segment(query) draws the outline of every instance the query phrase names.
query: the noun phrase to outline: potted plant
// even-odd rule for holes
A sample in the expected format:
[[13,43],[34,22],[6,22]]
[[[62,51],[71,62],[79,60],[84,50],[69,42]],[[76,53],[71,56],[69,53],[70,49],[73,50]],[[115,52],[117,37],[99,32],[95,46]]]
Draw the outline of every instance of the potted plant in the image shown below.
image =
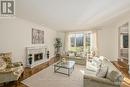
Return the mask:
[[57,38],[56,37],[54,46],[56,50],[56,54],[60,54],[60,48],[62,47],[62,43],[60,38]]
[[54,46],[56,51],[55,50],[56,58],[58,58],[57,61],[60,57],[60,48],[62,47],[62,43],[60,38],[57,38],[56,37]]

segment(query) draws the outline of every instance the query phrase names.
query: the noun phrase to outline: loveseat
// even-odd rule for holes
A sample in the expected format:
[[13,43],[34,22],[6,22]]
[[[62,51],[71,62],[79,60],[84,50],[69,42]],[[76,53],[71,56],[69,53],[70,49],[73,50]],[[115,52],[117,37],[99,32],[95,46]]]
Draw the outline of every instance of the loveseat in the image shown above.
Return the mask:
[[[96,61],[94,64],[95,59],[91,59],[93,60],[87,62],[86,67],[86,68],[84,76],[84,87],[120,87],[123,80],[123,76],[119,70],[106,58],[104,57],[99,57],[99,59],[98,57]],[[107,74],[101,73],[102,76],[103,74],[106,76],[102,77],[98,76],[97,72],[100,72],[98,71],[102,69],[100,68],[104,66],[108,68],[107,69],[105,68],[107,70],[106,73]]]

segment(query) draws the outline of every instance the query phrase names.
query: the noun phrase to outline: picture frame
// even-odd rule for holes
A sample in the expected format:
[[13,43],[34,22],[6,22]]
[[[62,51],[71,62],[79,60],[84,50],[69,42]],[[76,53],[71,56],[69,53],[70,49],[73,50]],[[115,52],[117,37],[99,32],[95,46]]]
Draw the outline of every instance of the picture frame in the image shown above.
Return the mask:
[[37,29],[32,28],[32,44],[44,44],[44,31]]

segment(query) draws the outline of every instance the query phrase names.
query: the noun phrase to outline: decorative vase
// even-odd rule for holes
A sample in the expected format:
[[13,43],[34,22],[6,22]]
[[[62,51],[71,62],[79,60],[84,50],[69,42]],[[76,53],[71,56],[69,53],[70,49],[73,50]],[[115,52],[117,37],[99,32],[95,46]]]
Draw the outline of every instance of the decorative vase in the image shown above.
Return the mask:
[[32,63],[32,54],[29,54],[29,60],[28,58],[29,61],[30,66]]
[[30,66],[32,63],[32,58],[30,56],[29,61]]
[[65,63],[67,62],[65,58],[62,58],[62,62]]
[[49,59],[49,51],[47,51],[47,59]]

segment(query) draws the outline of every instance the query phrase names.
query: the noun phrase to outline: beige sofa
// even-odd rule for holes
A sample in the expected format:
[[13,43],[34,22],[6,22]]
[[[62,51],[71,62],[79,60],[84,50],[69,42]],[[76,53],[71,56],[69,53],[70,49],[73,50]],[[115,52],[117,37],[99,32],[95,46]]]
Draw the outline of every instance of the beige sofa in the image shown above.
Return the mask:
[[75,61],[76,64],[82,65],[86,65],[86,58],[83,54],[83,52],[75,52],[69,51],[71,52],[67,52],[66,56],[67,60],[74,61]]
[[[84,77],[84,87],[120,87],[121,84],[123,80],[123,76],[119,70],[107,59],[105,58],[103,58],[101,62],[101,66],[108,66],[108,70],[106,74],[106,77],[104,78],[98,77],[96,74],[98,69],[96,68],[99,68],[91,64],[91,62],[88,62],[86,66],[86,69]],[[108,78],[110,74],[112,71],[116,71],[120,74],[118,75],[119,77],[120,78],[116,79],[116,81],[112,81]]]

